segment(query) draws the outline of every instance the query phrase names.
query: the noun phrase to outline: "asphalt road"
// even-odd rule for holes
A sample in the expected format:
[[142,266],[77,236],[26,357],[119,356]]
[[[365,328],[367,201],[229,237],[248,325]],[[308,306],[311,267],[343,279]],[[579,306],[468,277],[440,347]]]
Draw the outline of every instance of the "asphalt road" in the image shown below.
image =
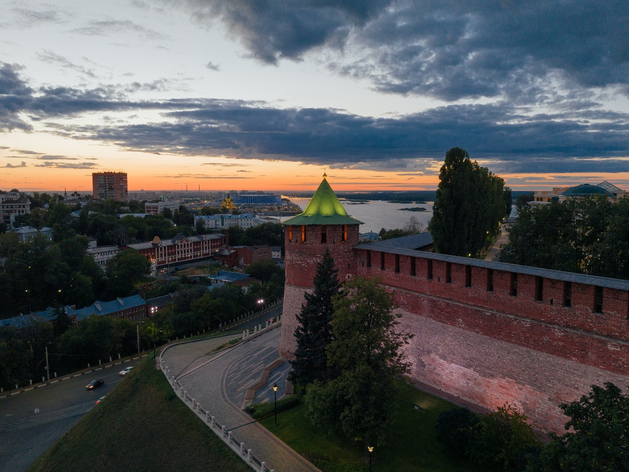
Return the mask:
[[[129,362],[119,363],[109,367],[76,376],[66,376],[49,385],[19,393],[0,399],[0,472],[23,472],[42,454],[67,432],[83,415],[96,406],[96,400],[110,392],[124,378],[118,374],[124,367],[137,364],[137,358]],[[105,385],[89,392],[85,387],[92,379],[104,379]]]
[[[199,343],[182,344],[172,347],[163,354],[163,358],[171,373],[175,375],[189,396],[201,404],[204,409],[214,416],[220,425],[225,425],[227,431],[232,431],[238,442],[242,441],[260,460],[264,460],[268,469],[284,472],[314,472],[319,470],[242,411],[245,402],[244,398],[248,388],[259,379],[264,368],[279,358],[279,350],[280,328],[275,327],[257,336],[226,351],[209,355],[202,354],[211,351],[210,340]],[[267,383],[256,395],[256,402],[270,401],[273,396],[271,387],[275,382],[279,386],[278,399],[283,396],[286,375],[290,365],[286,363],[271,373]]]

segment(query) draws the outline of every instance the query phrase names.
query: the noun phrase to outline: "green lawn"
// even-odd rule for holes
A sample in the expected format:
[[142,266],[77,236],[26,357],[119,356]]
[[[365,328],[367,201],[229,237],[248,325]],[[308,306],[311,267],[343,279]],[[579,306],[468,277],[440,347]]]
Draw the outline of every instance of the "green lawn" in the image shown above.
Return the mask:
[[[436,440],[434,426],[440,412],[455,407],[450,403],[406,385],[403,391],[396,410],[394,424],[387,438],[386,444],[375,448],[372,455],[372,472],[477,472],[477,468],[470,464],[453,459]],[[311,425],[305,415],[306,409],[302,404],[297,407],[278,413],[278,427],[274,426],[274,417],[270,416],[261,421],[264,426],[298,452],[326,472],[364,472],[368,466],[362,443],[354,443],[342,438],[331,435],[322,430]]]
[[101,472],[168,472],[177,471],[196,472],[219,471],[250,472],[250,468],[183,404],[173,391],[162,373],[154,368],[152,359],[147,357],[98,405],[94,408],[30,468],[29,472],[82,472],[86,471]]

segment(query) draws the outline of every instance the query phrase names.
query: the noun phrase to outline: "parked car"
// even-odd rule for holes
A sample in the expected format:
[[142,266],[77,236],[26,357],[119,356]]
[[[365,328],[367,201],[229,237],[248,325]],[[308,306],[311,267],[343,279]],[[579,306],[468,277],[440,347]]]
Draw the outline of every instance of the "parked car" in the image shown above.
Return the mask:
[[129,366],[120,371],[119,374],[120,376],[124,376],[130,372],[133,368],[133,366]]
[[102,401],[104,400],[105,396],[100,397],[95,403],[98,404]]
[[101,386],[105,383],[104,382],[102,379],[94,379],[96,380],[92,380],[85,388],[88,390],[92,390]]

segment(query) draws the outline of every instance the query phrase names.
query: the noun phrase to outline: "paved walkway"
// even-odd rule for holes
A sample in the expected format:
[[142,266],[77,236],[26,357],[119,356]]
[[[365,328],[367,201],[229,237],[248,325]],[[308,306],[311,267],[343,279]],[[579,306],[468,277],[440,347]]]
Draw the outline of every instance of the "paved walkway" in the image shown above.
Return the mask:
[[[279,348],[280,330],[278,325],[229,349],[216,353],[209,352],[231,339],[239,339],[239,335],[174,346],[163,353],[163,358],[170,371],[191,397],[213,416],[219,424],[225,425],[225,430],[231,432],[238,442],[244,442],[247,449],[251,449],[255,456],[266,463],[267,470],[273,469],[277,472],[310,472],[319,470],[241,410],[245,407],[245,395],[249,387],[258,382],[265,368],[279,358]],[[277,395],[278,401],[284,394],[286,377],[290,365],[286,362],[271,372],[265,386],[256,392],[254,403],[273,401],[272,385],[277,382],[278,390]]]
[[499,261],[500,258],[501,246],[507,244],[509,240],[509,230],[510,226],[507,224],[503,224],[500,230],[500,234],[494,243],[492,247],[485,258],[486,261]]

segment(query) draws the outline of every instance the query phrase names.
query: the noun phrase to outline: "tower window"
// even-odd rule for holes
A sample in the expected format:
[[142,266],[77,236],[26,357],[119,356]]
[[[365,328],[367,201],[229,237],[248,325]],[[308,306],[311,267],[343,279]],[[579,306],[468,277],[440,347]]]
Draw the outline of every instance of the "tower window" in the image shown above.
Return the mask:
[[400,271],[400,258],[399,254],[395,254],[395,273],[399,273]]
[[385,271],[385,253],[383,252],[381,252],[381,270]]
[[327,237],[326,228],[324,227],[322,227],[321,232],[321,243],[324,244],[327,242]]
[[414,277],[415,276],[416,276],[416,258],[411,256],[411,262],[410,275]]
[[288,238],[289,242],[292,242],[293,236],[292,230],[292,226],[288,226]]
[[467,265],[469,266],[466,266],[465,279],[465,286],[467,287],[471,287],[471,274],[472,276],[471,266]]
[[427,278],[428,280],[432,280],[433,278],[433,262],[430,258],[428,261],[427,259]]
[[345,225],[343,226],[342,241],[342,242],[346,242],[347,241],[348,231],[348,227],[349,226]]
[[448,262],[446,264],[446,283],[449,284],[451,283],[451,264],[452,263]]
[[306,228],[303,224],[302,226],[302,230],[301,237],[302,243],[306,243],[307,239],[306,234]]
[[487,291],[489,292],[493,292],[493,269],[488,269],[487,272]]
[[371,266],[371,251],[368,251],[367,254],[367,267],[370,268]]

